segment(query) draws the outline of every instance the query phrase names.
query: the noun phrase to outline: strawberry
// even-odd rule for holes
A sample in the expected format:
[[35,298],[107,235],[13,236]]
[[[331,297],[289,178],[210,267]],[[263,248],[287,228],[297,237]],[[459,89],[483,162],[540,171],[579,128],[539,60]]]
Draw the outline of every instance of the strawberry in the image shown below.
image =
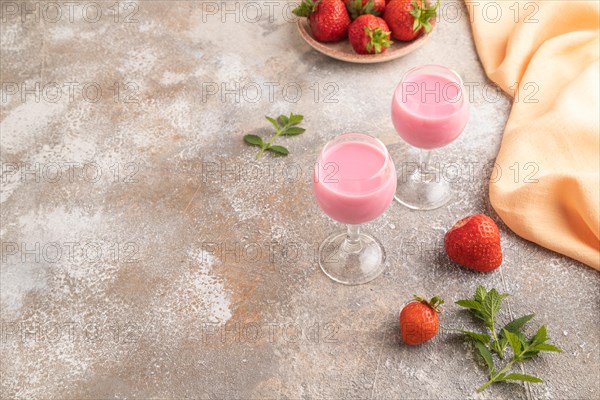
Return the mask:
[[347,10],[343,0],[302,0],[301,4],[292,11],[296,16],[307,17],[312,32],[315,39],[321,42],[332,42],[344,39],[347,35],[348,27],[351,21]]
[[414,295],[414,299],[403,308],[400,314],[400,327],[402,339],[407,345],[419,345],[431,339],[437,334],[439,327],[439,323],[438,314],[442,311],[437,307],[445,302],[440,297],[436,296],[429,301]]
[[371,14],[366,14],[360,16],[350,24],[348,32],[349,40],[354,50],[359,54],[377,54],[385,52],[387,48],[391,45],[390,36],[390,31],[384,20]]
[[487,216],[482,214],[478,214],[461,219],[445,234],[445,249],[450,259],[463,266],[481,272],[489,272],[499,267],[502,262],[502,254],[500,240],[499,229],[493,220]]
[[357,18],[358,16],[368,14],[372,14],[376,16],[381,16],[383,13],[385,8],[386,2],[385,0],[345,0],[346,6],[350,15],[353,20]]
[[391,0],[386,6],[384,14],[384,18],[391,30],[393,38],[402,41],[409,41],[414,39],[426,32],[432,31],[431,19],[435,19],[440,2],[439,0],[435,6],[429,6],[425,0]]

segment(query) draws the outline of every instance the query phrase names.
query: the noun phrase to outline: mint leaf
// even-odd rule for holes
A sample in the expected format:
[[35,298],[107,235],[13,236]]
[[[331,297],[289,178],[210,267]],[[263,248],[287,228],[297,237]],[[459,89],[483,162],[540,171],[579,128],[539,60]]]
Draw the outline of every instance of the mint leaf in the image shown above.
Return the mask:
[[243,137],[244,141],[252,145],[259,146],[263,146],[263,142],[264,143],[260,137],[255,135],[252,135],[248,134]]
[[534,317],[534,314],[529,314],[522,317],[515,319],[504,326],[502,333],[505,330],[510,332],[515,333],[519,332],[524,325],[530,320]]
[[542,325],[532,339],[531,342],[532,345],[543,343],[549,339],[547,336],[546,329],[545,325]]
[[489,318],[493,319],[498,312],[500,311],[502,304],[503,299],[507,297],[507,294],[499,294],[496,289],[491,289],[481,304],[481,311],[484,316],[488,316]]
[[278,122],[274,119],[270,117],[266,116],[265,115],[265,119],[269,121],[274,127],[278,132],[280,128]]
[[543,382],[543,380],[537,377],[531,375],[516,373],[512,373],[508,375],[503,377],[500,381],[512,380],[539,383]]
[[523,360],[533,358],[533,357],[538,355],[539,351],[537,350],[529,350],[524,352],[523,352],[521,356],[520,355],[520,360]]
[[524,348],[528,346],[529,344],[529,342],[525,336],[522,332],[515,332],[513,333],[517,336],[523,347]]
[[267,148],[267,150],[273,151],[273,152],[284,155],[288,155],[289,153],[289,152],[285,147],[277,145],[275,145]]
[[278,121],[284,126],[288,125],[289,118],[284,115],[280,115],[278,118]]
[[493,361],[492,356],[490,352],[486,346],[479,342],[475,342],[475,345],[485,362],[488,368],[489,374],[493,374],[495,370]]
[[481,303],[485,298],[487,295],[487,291],[483,286],[479,286],[478,288],[477,286],[476,292],[474,298],[477,301]]
[[463,333],[470,338],[485,345],[489,343],[491,339],[489,335],[480,333],[473,332],[469,331],[461,330],[462,334]]
[[515,334],[511,332],[504,329],[503,333],[507,340],[513,350],[514,355],[518,355],[521,353],[522,347],[521,341],[519,339]]
[[466,300],[460,300],[455,302],[455,304],[459,305],[459,306],[479,311],[481,310],[481,304],[478,302],[474,300],[464,299]]
[[305,130],[304,128],[296,127],[291,127],[284,131],[285,132],[281,135],[286,136],[293,136],[301,134],[305,132]]
[[289,125],[296,125],[303,121],[304,117],[301,115],[291,113],[288,121]]
[[534,350],[541,351],[548,351],[557,352],[561,352],[563,351],[559,348],[553,345],[545,343],[541,343],[543,344],[539,344],[535,345]]

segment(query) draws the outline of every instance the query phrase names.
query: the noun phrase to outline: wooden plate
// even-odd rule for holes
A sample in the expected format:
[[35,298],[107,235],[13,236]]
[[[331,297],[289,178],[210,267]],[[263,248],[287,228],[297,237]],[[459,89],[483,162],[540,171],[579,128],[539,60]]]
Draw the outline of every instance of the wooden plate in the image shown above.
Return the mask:
[[357,54],[353,49],[348,40],[332,43],[325,43],[319,42],[313,38],[307,18],[298,18],[297,22],[297,26],[301,36],[309,45],[318,51],[330,57],[343,61],[354,63],[361,63],[365,64],[387,62],[401,57],[412,52],[424,44],[435,29],[426,34],[421,36],[410,42],[392,41],[395,43],[382,54],[365,55]]

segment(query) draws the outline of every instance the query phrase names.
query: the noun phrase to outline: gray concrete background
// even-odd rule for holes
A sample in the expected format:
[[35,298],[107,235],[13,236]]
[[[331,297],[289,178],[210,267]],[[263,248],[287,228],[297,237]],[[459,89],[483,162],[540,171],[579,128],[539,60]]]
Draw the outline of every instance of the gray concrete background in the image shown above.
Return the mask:
[[[519,238],[502,225],[488,203],[487,182],[511,105],[507,97],[494,98],[495,89],[485,77],[475,52],[464,7],[459,21],[442,20],[428,44],[402,59],[381,65],[353,65],[329,59],[308,47],[298,35],[286,2],[227,3],[230,15],[216,2],[174,1],[121,2],[118,16],[112,3],[79,4],[72,9],[60,2],[62,19],[42,2],[13,3],[35,11],[24,19],[3,8],[1,31],[2,108],[0,113],[2,178],[1,351],[1,398],[200,398],[204,399],[325,398],[498,398],[599,399],[598,272]],[[454,164],[447,174],[455,178],[456,200],[447,207],[432,212],[412,212],[396,204],[367,228],[382,240],[388,253],[388,271],[374,282],[358,287],[346,287],[329,281],[314,261],[319,242],[339,225],[321,213],[312,197],[309,171],[321,147],[336,134],[351,130],[369,132],[388,143],[398,166],[411,154],[394,132],[389,115],[391,95],[404,70],[421,63],[442,63],[457,70],[474,87],[471,120],[460,139],[437,153],[438,160]],[[454,334],[441,332],[433,341],[413,349],[399,343],[398,312],[413,293],[445,297],[444,327],[476,326],[452,301],[469,296],[479,284],[508,291],[511,315],[537,314],[530,331],[543,323],[563,354],[547,354],[525,365],[526,372],[544,377],[545,384],[499,384],[478,395],[474,390],[487,379],[469,346]],[[443,234],[458,218],[481,211],[500,223],[505,260],[500,271],[484,275],[458,268],[443,253]],[[305,114],[305,135],[280,141],[292,152],[287,158],[267,157],[254,164],[255,149],[242,143],[246,132],[271,133],[263,116],[291,112]],[[26,91],[40,85],[40,98]],[[222,99],[222,85],[234,91]],[[258,7],[263,17],[252,23]]]

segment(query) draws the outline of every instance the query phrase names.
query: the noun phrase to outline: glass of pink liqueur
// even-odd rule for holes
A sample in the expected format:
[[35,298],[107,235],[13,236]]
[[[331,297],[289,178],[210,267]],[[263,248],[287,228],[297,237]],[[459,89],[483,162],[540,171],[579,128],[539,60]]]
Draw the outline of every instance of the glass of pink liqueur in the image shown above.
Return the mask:
[[431,150],[442,147],[452,142],[463,132],[469,117],[469,103],[461,77],[454,71],[444,66],[431,64],[413,68],[406,73],[395,90],[392,101],[392,121],[397,132],[404,141],[419,149],[420,154],[418,163],[410,163],[413,168],[403,168],[399,177],[395,199],[402,204],[412,209],[421,210],[435,209],[446,204],[453,197],[450,185],[441,175],[439,169],[431,164]]
[[360,225],[373,220],[380,216],[392,202],[396,190],[397,178],[393,162],[384,144],[374,137],[361,133],[346,133],[336,137],[325,145],[315,166],[313,178],[313,191],[320,208],[331,218],[348,226],[346,230],[334,233],[323,241],[319,249],[319,264],[324,273],[335,281],[345,284],[354,285],[366,283],[374,279],[382,273],[385,267],[385,251],[380,242],[372,236],[361,231]]

